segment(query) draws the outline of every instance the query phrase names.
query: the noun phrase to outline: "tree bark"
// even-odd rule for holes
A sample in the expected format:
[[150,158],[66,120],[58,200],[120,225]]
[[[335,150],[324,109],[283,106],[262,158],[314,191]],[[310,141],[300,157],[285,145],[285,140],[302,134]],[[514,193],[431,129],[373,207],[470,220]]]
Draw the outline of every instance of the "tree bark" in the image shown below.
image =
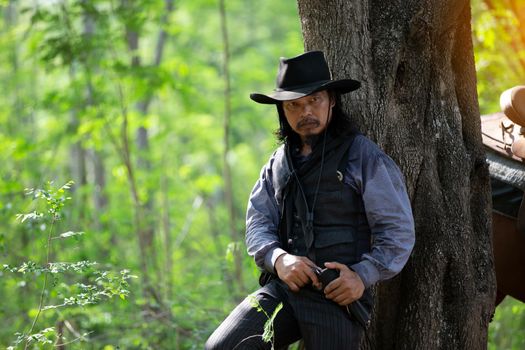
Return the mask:
[[470,5],[468,1],[391,1],[297,0],[306,50],[324,50],[335,78],[350,77],[362,81],[362,88],[344,97],[345,107],[361,130],[381,147],[396,161],[405,176],[416,224],[416,245],[408,264],[400,275],[390,281],[380,284],[377,290],[373,325],[369,333],[373,344],[363,344],[362,348],[390,349],[486,349],[488,325],[494,310],[495,281],[491,242],[488,171],[482,146],[470,23]]

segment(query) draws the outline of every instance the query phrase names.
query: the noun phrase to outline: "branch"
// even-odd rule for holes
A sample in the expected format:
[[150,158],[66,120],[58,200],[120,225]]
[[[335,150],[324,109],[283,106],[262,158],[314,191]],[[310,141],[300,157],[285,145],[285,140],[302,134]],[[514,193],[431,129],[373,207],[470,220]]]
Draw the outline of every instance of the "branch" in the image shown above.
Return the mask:
[[201,196],[197,195],[194,200],[192,206],[192,210],[188,215],[186,218],[184,225],[181,231],[177,237],[172,250],[173,251],[177,250],[180,245],[188,234],[196,214],[203,202],[203,198]]

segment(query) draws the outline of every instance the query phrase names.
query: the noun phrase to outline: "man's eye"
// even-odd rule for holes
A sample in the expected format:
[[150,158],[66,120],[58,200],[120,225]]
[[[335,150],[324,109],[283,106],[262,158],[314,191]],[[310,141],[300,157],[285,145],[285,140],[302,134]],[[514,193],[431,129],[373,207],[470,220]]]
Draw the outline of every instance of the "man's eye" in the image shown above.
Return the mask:
[[314,96],[310,99],[312,100],[310,101],[315,103],[320,101],[321,100],[319,96]]

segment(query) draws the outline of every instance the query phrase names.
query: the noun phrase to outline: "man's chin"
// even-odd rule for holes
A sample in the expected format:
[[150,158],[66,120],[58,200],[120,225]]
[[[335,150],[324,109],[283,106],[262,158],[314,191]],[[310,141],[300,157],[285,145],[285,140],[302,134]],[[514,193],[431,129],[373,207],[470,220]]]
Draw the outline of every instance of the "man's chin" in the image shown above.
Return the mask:
[[309,135],[304,135],[302,139],[304,144],[313,145],[316,143],[319,138],[320,134],[320,132],[315,132],[317,133],[307,134]]

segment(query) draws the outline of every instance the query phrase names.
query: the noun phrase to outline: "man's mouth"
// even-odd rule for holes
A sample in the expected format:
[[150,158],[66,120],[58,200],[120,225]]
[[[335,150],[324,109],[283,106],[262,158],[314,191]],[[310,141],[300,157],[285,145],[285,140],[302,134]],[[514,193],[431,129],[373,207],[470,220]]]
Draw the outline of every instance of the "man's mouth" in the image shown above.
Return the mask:
[[310,127],[316,127],[320,125],[320,122],[317,120],[313,118],[307,118],[303,119],[297,123],[297,128]]

